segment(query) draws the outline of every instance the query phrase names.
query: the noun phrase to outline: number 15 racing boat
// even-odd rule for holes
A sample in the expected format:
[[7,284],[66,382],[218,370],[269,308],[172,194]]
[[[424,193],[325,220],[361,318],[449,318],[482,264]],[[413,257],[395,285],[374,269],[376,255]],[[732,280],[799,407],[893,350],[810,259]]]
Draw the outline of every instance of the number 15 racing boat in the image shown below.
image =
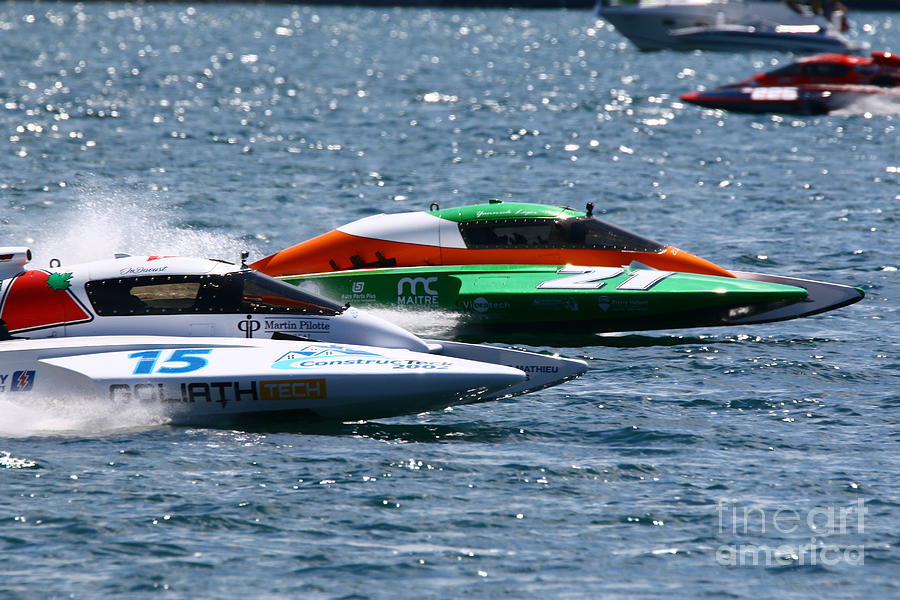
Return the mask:
[[820,115],[844,108],[862,99],[875,98],[895,103],[900,111],[900,57],[889,52],[872,52],[870,57],[853,56],[842,54],[822,54],[805,58],[770,72],[757,74],[741,82],[718,87],[709,90],[687,93],[680,97],[684,101],[704,107],[751,113],[773,112],[804,115]]
[[131,402],[156,406],[175,423],[230,421],[247,417],[287,415],[352,420],[416,413],[517,395],[551,386],[584,373],[587,365],[581,361],[494,347],[422,339],[401,328],[352,307],[329,301],[247,268],[220,261],[176,257],[119,255],[116,259],[45,269],[27,269],[31,254],[27,247],[0,248],[0,399],[21,402],[90,398],[110,402],[110,411]]
[[856,302],[864,296],[861,290],[842,285],[725,269],[692,254],[630,232],[592,216],[592,204],[586,212],[545,205],[494,201],[483,205],[367,217],[252,263],[252,267],[328,297],[357,305],[453,311],[459,315],[459,330],[487,328],[571,330],[582,333],[764,323],[812,315]]

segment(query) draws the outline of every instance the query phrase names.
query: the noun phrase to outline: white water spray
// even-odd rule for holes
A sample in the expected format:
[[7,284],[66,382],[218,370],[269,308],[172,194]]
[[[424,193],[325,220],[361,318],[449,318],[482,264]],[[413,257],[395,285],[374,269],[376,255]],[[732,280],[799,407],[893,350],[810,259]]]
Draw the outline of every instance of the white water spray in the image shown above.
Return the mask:
[[[221,258],[237,263],[242,249],[256,251],[240,239],[214,232],[175,226],[178,215],[151,192],[82,188],[78,204],[70,209],[59,211],[57,219],[38,222],[28,233],[30,237],[25,241],[33,250],[35,267],[46,267],[53,258],[59,258],[64,265],[112,257],[116,251],[137,255],[172,255]],[[162,408],[141,405],[112,407],[109,403],[94,399],[36,399],[29,394],[21,402],[12,394],[5,394],[0,401],[0,437],[25,437],[37,435],[98,435],[165,425],[170,420]]]
[[153,193],[128,190],[96,190],[84,188],[78,205],[70,209],[61,211],[57,221],[45,221],[29,232],[30,238],[26,241],[33,249],[35,266],[46,266],[52,258],[59,258],[64,265],[112,257],[117,251],[136,255],[173,255],[223,259],[238,263],[241,250],[247,249],[255,256],[261,256],[257,250],[238,238],[221,233],[176,226],[177,214]]
[[874,95],[862,98],[843,108],[832,112],[831,115],[846,116],[858,115],[867,116],[879,116],[896,115],[900,114],[900,97],[895,96]]
[[418,310],[411,308],[399,308],[395,309],[385,308],[365,308],[366,312],[386,320],[423,337],[446,337],[450,334],[459,326],[462,313],[446,310]]
[[100,435],[151,428],[165,425],[171,420],[162,406],[137,404],[117,406],[95,399],[68,398],[64,399],[38,398],[28,394],[27,401],[0,400],[0,437],[71,436]]

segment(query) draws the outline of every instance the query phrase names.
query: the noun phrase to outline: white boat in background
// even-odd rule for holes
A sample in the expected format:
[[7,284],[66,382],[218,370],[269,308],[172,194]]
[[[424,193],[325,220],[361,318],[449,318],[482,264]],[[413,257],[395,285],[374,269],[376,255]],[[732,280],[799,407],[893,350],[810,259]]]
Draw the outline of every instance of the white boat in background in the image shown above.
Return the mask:
[[[620,0],[599,0],[595,10],[596,14],[610,23],[641,50],[648,51],[666,49],[707,49],[714,43],[716,50],[727,50],[728,38],[732,40],[734,50],[744,50],[750,48],[809,51],[810,45],[809,37],[814,35],[816,41],[829,45],[829,51],[851,51],[857,48],[840,34],[845,18],[843,11],[834,10],[828,16],[817,14],[805,3],[758,0],[642,0],[635,2]],[[772,36],[781,27],[816,27],[816,33],[790,34]],[[743,27],[743,30],[729,30],[733,27]],[[718,42],[709,42],[714,37]]]

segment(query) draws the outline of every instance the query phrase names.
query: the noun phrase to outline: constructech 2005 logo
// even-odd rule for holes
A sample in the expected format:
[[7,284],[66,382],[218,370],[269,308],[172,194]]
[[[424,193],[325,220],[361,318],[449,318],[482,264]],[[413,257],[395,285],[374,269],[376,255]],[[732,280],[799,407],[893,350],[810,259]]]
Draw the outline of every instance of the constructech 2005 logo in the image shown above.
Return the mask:
[[335,344],[318,344],[303,347],[297,350],[286,353],[275,361],[271,367],[279,369],[286,369],[309,368],[319,366],[325,366],[337,364],[368,364],[384,358],[380,355],[367,351]]
[[355,348],[349,348],[340,345],[321,344],[308,346],[285,354],[275,361],[271,367],[278,369],[305,369],[349,365],[357,366],[366,365],[382,367],[392,369],[414,369],[445,370],[452,364],[448,361],[426,360],[420,360],[412,358],[393,358]]

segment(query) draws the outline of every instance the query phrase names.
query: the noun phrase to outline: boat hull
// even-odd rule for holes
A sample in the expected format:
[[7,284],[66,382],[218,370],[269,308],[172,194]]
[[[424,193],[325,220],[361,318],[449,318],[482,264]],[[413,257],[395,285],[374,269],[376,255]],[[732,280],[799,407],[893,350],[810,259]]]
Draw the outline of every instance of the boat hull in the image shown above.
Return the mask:
[[821,115],[845,108],[864,98],[878,97],[900,100],[900,94],[878,86],[807,86],[785,87],[739,87],[735,86],[690,93],[682,95],[681,99],[690,103],[709,108],[749,113],[777,113],[801,115]]
[[[598,332],[626,331],[759,323],[809,315],[810,299],[808,290],[790,277],[766,280],[751,277],[731,278],[630,268],[557,266],[539,265],[463,265],[450,267],[426,267],[391,269],[368,269],[287,277],[283,279],[339,301],[361,306],[450,311],[459,314],[459,325],[498,328],[546,328]],[[824,287],[815,289],[820,297],[825,289],[841,291],[817,305],[818,312],[862,298],[861,292],[850,287],[813,282]]]
[[700,50],[724,52],[764,50],[772,51],[813,53],[834,52],[841,53],[861,49],[851,43],[842,36],[819,33],[783,33],[774,30],[770,31],[752,27],[733,26],[729,27],[714,27],[695,27],[672,31],[673,48],[687,50]]
[[587,369],[583,362],[524,352],[448,342],[431,342],[434,353],[361,346],[316,343],[302,340],[255,340],[236,338],[184,338],[141,336],[102,336],[94,337],[4,341],[0,347],[0,399],[26,402],[87,400],[109,402],[111,410],[137,405],[161,412],[171,423],[190,424],[226,421],[270,415],[349,420],[377,418],[439,410],[446,407],[507,397],[546,387],[581,374]]

